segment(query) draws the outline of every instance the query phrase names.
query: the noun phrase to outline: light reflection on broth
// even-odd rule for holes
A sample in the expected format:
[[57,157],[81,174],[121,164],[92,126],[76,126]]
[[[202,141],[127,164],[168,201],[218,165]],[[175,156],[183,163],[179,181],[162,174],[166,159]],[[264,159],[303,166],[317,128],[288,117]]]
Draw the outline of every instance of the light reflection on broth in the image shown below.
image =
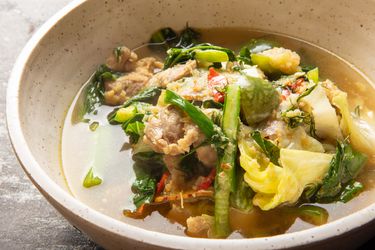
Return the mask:
[[[118,220],[150,230],[179,235],[184,235],[186,217],[204,212],[210,214],[212,210],[212,202],[201,202],[200,206],[187,205],[185,210],[170,210],[171,206],[162,205],[149,216],[140,221],[123,216],[122,210],[135,208],[131,200],[131,192],[130,187],[135,177],[133,171],[130,150],[124,150],[124,145],[128,140],[120,126],[113,126],[108,124],[106,116],[114,108],[102,106],[97,115],[91,115],[92,120],[98,121],[101,126],[94,132],[90,131],[89,124],[72,122],[78,114],[75,109],[80,98],[76,97],[70,108],[65,121],[62,136],[62,163],[68,185],[74,196],[91,207]],[[349,94],[351,107],[359,105],[364,107],[361,112],[362,117],[374,125],[373,112],[375,108],[375,102],[371,101],[375,93],[373,86],[357,71],[349,64],[324,50],[301,41],[278,35],[252,31],[241,28],[215,28],[217,29],[201,30],[202,40],[236,50],[253,38],[263,37],[278,42],[284,47],[296,51],[301,57],[304,64],[318,65],[322,80],[328,78],[335,82],[338,86]],[[256,209],[251,213],[247,215],[231,210],[231,218],[232,228],[242,233],[235,232],[228,238],[251,237],[260,237],[298,231],[314,226],[290,215],[285,214],[282,209],[265,212]],[[375,159],[371,158],[358,178],[365,186],[365,191],[348,203],[321,204],[329,213],[329,221],[335,220],[362,209],[375,201]],[[95,162],[95,171],[104,180],[101,185],[88,189],[82,187],[82,181],[87,171]],[[140,58],[152,54],[145,46],[136,51]]]

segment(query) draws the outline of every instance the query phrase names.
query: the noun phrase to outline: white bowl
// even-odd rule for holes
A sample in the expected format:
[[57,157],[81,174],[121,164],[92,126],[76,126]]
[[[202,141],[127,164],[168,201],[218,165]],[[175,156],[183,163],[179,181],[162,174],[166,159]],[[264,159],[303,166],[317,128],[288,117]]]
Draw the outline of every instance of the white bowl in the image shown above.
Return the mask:
[[216,249],[221,248],[244,249],[260,249],[304,247],[334,247],[347,248],[357,246],[374,235],[375,221],[375,204],[342,218],[322,226],[298,232],[270,237],[249,239],[199,239],[165,234],[147,230],[121,222],[95,211],[70,195],[67,190],[59,164],[59,151],[61,127],[68,107],[78,90],[98,64],[102,63],[113,47],[123,43],[132,48],[147,40],[151,32],[161,27],[170,26],[179,30],[188,21],[192,27],[243,27],[285,34],[317,44],[332,51],[358,67],[371,79],[375,79],[375,1],[353,1],[311,1],[307,0],[291,1],[238,0],[228,1],[209,0],[205,1],[192,0],[188,1],[169,0],[165,1],[131,0],[91,0],[87,1],[77,0],[68,5],[44,24],[25,46],[14,67],[9,83],[7,95],[7,117],[9,132],[15,151],[26,173],[43,195],[67,220],[87,234],[95,241],[106,248],[155,247],[198,249]]

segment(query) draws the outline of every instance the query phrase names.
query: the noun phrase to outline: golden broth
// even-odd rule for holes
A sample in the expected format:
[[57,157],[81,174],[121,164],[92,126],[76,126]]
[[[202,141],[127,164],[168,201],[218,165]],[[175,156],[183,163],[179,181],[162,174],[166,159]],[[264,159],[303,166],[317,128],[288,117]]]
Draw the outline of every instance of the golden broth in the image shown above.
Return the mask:
[[[134,208],[131,200],[132,194],[130,187],[135,177],[132,168],[131,154],[127,144],[128,140],[120,126],[113,126],[108,124],[106,116],[114,108],[105,106],[101,107],[97,115],[89,115],[90,121],[98,121],[100,125],[96,132],[90,131],[88,123],[75,123],[77,109],[81,102],[78,94],[68,111],[64,124],[62,136],[62,167],[66,177],[68,186],[75,197],[93,208],[118,220],[150,230],[179,235],[184,235],[185,220],[191,215],[197,215],[202,212],[211,213],[213,204],[209,202],[204,202],[204,209],[197,210],[196,205],[201,208],[202,204],[187,205],[185,210],[170,210],[170,206],[162,206],[158,208],[149,216],[141,220],[132,219],[123,215],[123,209],[130,209]],[[265,38],[279,42],[281,46],[294,50],[301,56],[303,64],[319,65],[320,75],[322,79],[328,78],[337,83],[339,87],[349,93],[350,103],[352,108],[358,105],[362,105],[361,116],[373,124],[373,112],[375,108],[375,102],[370,100],[375,94],[374,86],[356,69],[351,65],[328,51],[302,41],[284,36],[254,31],[243,28],[218,28],[201,30],[202,40],[236,50],[253,38]],[[255,209],[249,214],[245,214],[232,210],[230,215],[232,228],[236,230],[229,238],[267,236],[303,230],[314,226],[286,213],[281,208],[266,212]],[[375,191],[374,187],[375,175],[375,161],[372,157],[369,162],[358,178],[365,186],[365,191],[348,203],[318,204],[329,212],[329,222],[350,214],[363,208],[375,202]],[[103,179],[103,184],[87,189],[82,186],[83,179],[88,170],[92,165],[96,174]],[[142,47],[136,51],[140,57],[154,55],[147,47]]]

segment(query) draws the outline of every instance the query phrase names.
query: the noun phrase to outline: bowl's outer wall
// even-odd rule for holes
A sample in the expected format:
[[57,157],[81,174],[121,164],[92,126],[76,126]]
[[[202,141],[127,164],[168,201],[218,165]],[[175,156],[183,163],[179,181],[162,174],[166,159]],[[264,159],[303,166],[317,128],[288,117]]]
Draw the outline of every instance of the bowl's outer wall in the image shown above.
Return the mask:
[[[188,22],[191,27],[247,27],[267,31],[275,31],[311,42],[333,51],[359,68],[371,79],[375,79],[375,65],[373,61],[375,57],[375,2],[362,0],[354,3],[350,0],[342,1],[312,1],[306,0],[268,1],[258,0],[248,1],[238,0],[234,1],[200,0],[181,1],[175,0],[157,1],[137,0],[109,1],[89,0],[80,5],[58,21],[41,40],[26,62],[19,86],[19,114],[22,131],[28,146],[39,165],[61,188],[66,188],[59,165],[60,135],[64,117],[68,107],[77,91],[88,78],[98,64],[102,63],[113,47],[123,44],[134,47],[148,40],[151,32],[166,25],[180,30]],[[89,231],[96,226],[78,222],[79,218],[74,218],[50,197],[51,202],[64,214],[72,220],[97,241],[106,245],[110,242],[117,244],[122,240],[121,236],[115,240],[105,240],[98,238],[96,233]],[[25,169],[28,173],[27,163]]]

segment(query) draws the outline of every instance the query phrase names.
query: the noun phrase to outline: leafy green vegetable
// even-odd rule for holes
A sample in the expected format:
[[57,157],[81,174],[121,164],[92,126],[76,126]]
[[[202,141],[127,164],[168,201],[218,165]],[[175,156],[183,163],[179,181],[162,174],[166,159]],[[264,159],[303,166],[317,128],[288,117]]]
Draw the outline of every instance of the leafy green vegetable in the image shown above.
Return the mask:
[[[316,195],[318,201],[323,201],[321,202],[337,200],[337,196],[345,190],[345,185],[347,184],[357,176],[359,172],[365,164],[367,160],[367,156],[359,152],[353,150],[353,148],[346,142],[338,142],[336,149],[336,153],[330,164],[329,170],[326,176],[324,177],[322,185]],[[352,193],[357,193],[360,189],[358,184],[347,187],[349,189],[345,191],[343,196],[346,201],[348,197],[354,197],[349,194]],[[352,190],[353,188],[356,192],[348,192],[348,190]]]
[[220,160],[216,170],[216,176],[214,188],[215,188],[215,233],[217,237],[227,237],[231,231],[229,221],[230,197],[231,192],[235,192],[236,182],[235,170],[237,155],[237,137],[239,125],[240,101],[241,96],[240,89],[238,85],[233,84],[228,86],[226,92],[224,106],[223,122],[222,127],[225,134],[228,137],[229,141]]
[[202,131],[209,140],[210,138],[210,143],[215,145],[216,149],[217,149],[218,153],[224,149],[227,144],[228,139],[223,133],[220,128],[213,123],[200,109],[189,102],[172,91],[167,89],[165,92],[165,96],[164,99],[165,103],[171,104],[178,107],[188,114],[188,115],[192,120]]
[[136,179],[132,185],[132,190],[135,195],[134,194],[133,201],[134,205],[138,208],[143,204],[147,203],[151,203],[153,199],[155,193],[157,181],[149,172],[144,169],[146,168],[138,167],[136,173]]
[[178,35],[177,34],[172,28],[168,27],[160,29],[152,34],[149,42],[152,43],[167,43],[177,39]]
[[173,47],[180,48],[186,48],[191,47],[198,43],[198,38],[199,40],[200,35],[198,32],[187,26],[186,27],[186,28],[179,33],[181,34],[177,34],[174,30],[169,27],[163,28],[153,33],[150,39],[150,47],[155,49],[154,45],[162,45],[166,49]]
[[122,106],[123,108],[127,107],[136,102],[154,103],[156,101],[160,94],[162,89],[159,87],[150,87],[152,88],[148,88],[136,95],[127,100]]
[[164,167],[164,163],[162,159],[162,155],[151,151],[141,152],[134,154],[132,158],[135,162],[133,167],[136,177],[135,181],[132,185],[132,190],[134,194],[133,201],[134,205],[138,208],[144,204],[151,203],[153,200],[156,188],[156,184],[161,177],[162,170]]
[[148,166],[148,165],[153,166],[156,170],[161,168],[164,166],[163,155],[155,152],[153,151],[143,151],[133,154],[132,157],[133,161],[137,162],[139,165]]
[[133,144],[138,142],[139,138],[143,136],[145,126],[144,123],[137,121],[131,123],[126,126],[125,131],[125,132],[130,138],[130,142]]
[[254,195],[254,192],[250,187],[244,180],[244,169],[240,168],[235,171],[237,171],[236,175],[237,181],[236,191],[231,194],[231,206],[243,212],[249,212],[253,209],[252,199]]
[[345,203],[351,200],[352,199],[362,191],[363,191],[364,187],[362,183],[353,180],[349,182],[349,183],[343,190],[340,195],[339,199],[340,201]]
[[262,138],[261,133],[258,131],[253,131],[251,135],[254,140],[259,146],[266,155],[274,165],[279,165],[279,162],[278,162],[280,155],[280,149],[274,144],[270,141]]
[[89,188],[94,186],[99,185],[102,183],[102,179],[96,176],[94,176],[93,169],[92,167],[91,167],[85,177],[83,182],[83,186],[86,188]]
[[143,120],[144,114],[137,114],[122,124],[121,126],[125,133],[125,134],[129,136],[130,142],[132,144],[137,143],[139,138],[143,135],[143,130],[145,126],[143,123]]
[[179,41],[176,45],[175,47],[187,48],[195,45],[198,44],[198,40],[200,36],[200,35],[198,32],[187,26],[182,32],[181,32]]
[[104,99],[104,82],[107,80],[115,81],[119,75],[117,73],[113,72],[105,65],[101,65],[97,70],[92,78],[84,90],[84,105],[82,118],[84,114],[93,112],[103,103]]
[[241,111],[243,119],[250,125],[260,122],[264,120],[269,117],[279,104],[279,96],[278,92],[274,89],[271,83],[267,81],[262,79],[249,76],[245,76],[247,81],[246,84],[241,86]]
[[206,50],[210,50],[211,55],[215,50],[219,55],[220,53],[220,57],[217,57],[217,61],[215,61],[215,57],[211,57],[210,61],[219,62],[221,62],[222,58],[222,52],[226,53],[229,61],[234,61],[236,60],[234,52],[232,50],[218,46],[212,45],[208,43],[204,43],[188,48],[172,48],[167,51],[167,56],[164,63],[164,69],[166,69],[175,65],[179,63],[182,63],[192,59],[196,59],[196,52],[201,53]]
[[248,50],[247,46],[243,46],[245,47],[242,47],[240,51],[238,56],[237,57],[237,61],[247,64],[251,65],[252,64],[251,59],[251,53],[249,49]]

